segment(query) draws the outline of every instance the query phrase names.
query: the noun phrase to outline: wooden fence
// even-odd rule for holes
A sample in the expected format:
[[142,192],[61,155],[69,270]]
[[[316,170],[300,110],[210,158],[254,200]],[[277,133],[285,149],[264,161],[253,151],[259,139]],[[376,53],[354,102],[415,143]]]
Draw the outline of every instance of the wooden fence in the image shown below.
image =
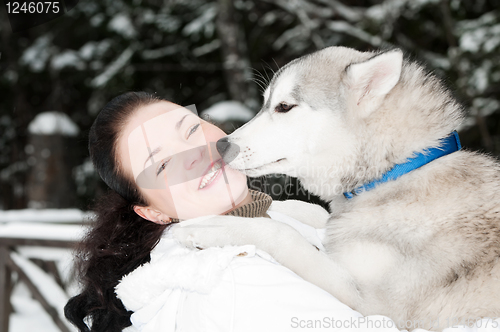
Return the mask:
[[31,248],[41,252],[46,248],[61,248],[72,249],[85,232],[85,227],[82,223],[76,224],[61,224],[24,222],[10,223],[0,223],[0,331],[9,331],[9,319],[12,311],[11,294],[14,286],[12,275],[17,276],[17,281],[25,284],[33,296],[41,305],[61,331],[68,332],[76,330],[64,317],[62,311],[63,303],[54,303],[48,291],[53,292],[58,287],[66,297],[65,290],[54,261],[49,260],[43,261],[44,270],[22,255],[23,249]]

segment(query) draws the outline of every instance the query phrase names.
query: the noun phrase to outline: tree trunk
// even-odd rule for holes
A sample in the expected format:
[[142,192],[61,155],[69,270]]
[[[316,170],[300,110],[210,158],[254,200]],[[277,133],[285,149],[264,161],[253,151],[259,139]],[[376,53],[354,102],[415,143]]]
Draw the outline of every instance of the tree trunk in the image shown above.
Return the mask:
[[243,29],[238,23],[238,13],[234,7],[232,0],[218,0],[219,11],[216,23],[218,35],[221,42],[221,48],[223,60],[224,74],[231,99],[241,102],[254,111],[258,109],[259,105],[256,86],[252,79],[252,75],[245,36]]

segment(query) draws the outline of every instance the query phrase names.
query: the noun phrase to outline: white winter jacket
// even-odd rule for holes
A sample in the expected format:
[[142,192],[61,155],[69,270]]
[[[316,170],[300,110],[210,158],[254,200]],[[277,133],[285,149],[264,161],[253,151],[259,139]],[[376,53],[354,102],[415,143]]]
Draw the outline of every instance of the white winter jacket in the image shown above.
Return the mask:
[[[131,319],[133,326],[126,331],[160,332],[269,332],[292,331],[369,331],[374,330],[399,331],[395,323],[385,316],[371,316],[365,317],[348,307],[320,288],[304,280],[288,269],[280,265],[269,255],[251,245],[193,250],[183,247],[167,232],[151,254],[151,261],[124,277],[116,288],[116,293],[128,310],[134,311]],[[303,202],[298,210],[281,202],[273,202],[267,213],[271,218],[288,224],[295,228],[317,247],[322,248],[321,242],[322,232],[304,224],[290,216],[325,218],[329,215],[325,211],[311,204],[309,210],[305,211]]]

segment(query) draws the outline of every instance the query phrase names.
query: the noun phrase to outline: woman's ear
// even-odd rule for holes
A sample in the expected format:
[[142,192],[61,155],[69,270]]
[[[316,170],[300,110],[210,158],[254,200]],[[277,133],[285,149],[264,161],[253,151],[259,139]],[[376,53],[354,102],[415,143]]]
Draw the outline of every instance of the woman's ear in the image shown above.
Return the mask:
[[135,213],[137,214],[144,219],[148,220],[154,223],[161,225],[165,225],[171,222],[171,218],[168,216],[157,210],[150,207],[140,206],[134,206],[133,208]]

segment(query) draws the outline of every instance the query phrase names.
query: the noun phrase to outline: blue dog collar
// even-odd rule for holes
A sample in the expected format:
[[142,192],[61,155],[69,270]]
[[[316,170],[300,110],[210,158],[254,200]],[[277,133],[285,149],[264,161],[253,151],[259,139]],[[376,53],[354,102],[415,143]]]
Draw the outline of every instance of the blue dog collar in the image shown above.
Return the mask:
[[406,163],[397,164],[390,170],[384,174],[381,178],[358,187],[352,191],[343,193],[346,198],[351,199],[363,192],[371,190],[379,184],[399,178],[399,177],[412,171],[436,159],[454,152],[460,150],[461,146],[458,134],[455,130],[449,136],[440,140],[440,146],[427,149],[423,153],[418,153],[415,157],[407,159]]

